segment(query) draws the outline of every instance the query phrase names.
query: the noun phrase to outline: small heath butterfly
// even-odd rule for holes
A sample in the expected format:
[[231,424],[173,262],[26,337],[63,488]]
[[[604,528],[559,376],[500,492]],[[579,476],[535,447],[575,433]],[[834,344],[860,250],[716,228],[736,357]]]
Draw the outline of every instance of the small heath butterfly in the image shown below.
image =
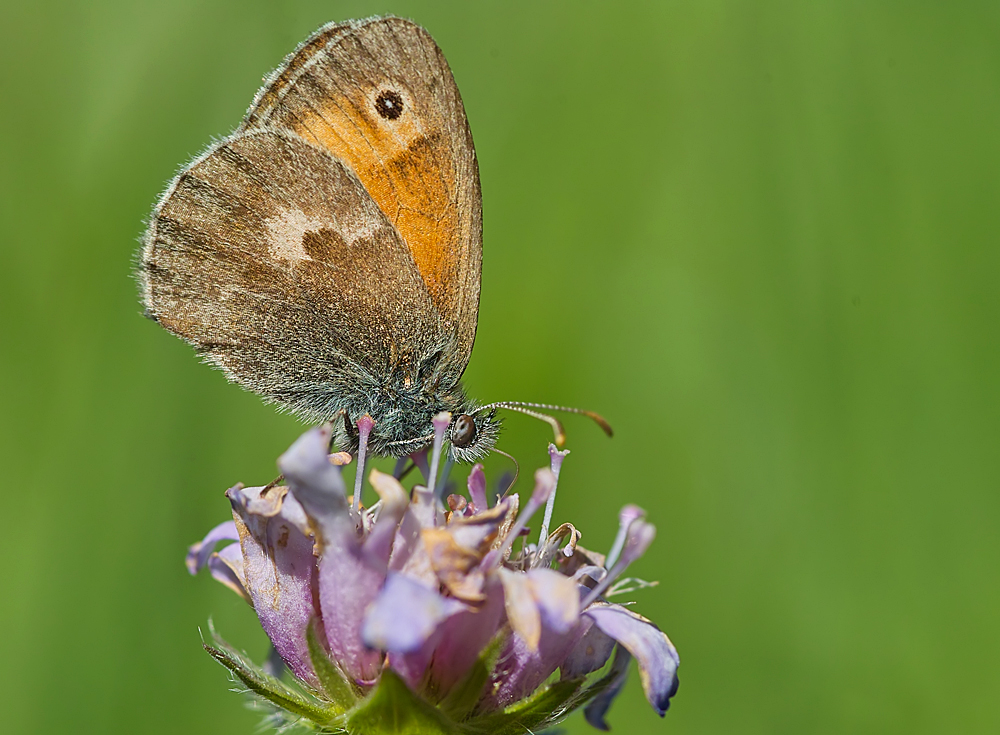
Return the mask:
[[544,418],[563,434],[556,419],[534,410],[559,407],[510,402],[480,406],[466,397],[461,382],[476,336],[482,257],[481,193],[476,156],[461,97],[444,56],[427,31],[408,20],[387,17],[325,25],[299,46],[267,79],[237,130],[195,159],[173,180],[151,215],[138,271],[146,314],[186,342],[234,382],[308,421],[336,421],[337,443],[353,452],[360,446],[356,422],[367,414],[375,422],[365,426],[368,452],[402,458],[429,445],[434,438],[433,417],[446,410],[453,417],[446,433],[454,460],[474,461],[492,449],[499,431],[496,408],[507,408]]

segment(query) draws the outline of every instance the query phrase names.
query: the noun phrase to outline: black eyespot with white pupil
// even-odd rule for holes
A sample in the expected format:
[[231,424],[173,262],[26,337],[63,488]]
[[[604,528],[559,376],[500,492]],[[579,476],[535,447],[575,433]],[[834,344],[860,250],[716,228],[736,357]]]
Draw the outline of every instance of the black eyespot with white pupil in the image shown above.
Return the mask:
[[462,448],[468,447],[474,441],[476,434],[476,428],[474,420],[469,414],[461,414],[454,420],[452,428],[451,439],[452,444],[457,447]]
[[379,94],[375,102],[375,106],[378,113],[383,119],[394,120],[400,117],[404,109],[402,97],[396,92],[392,90],[383,90]]

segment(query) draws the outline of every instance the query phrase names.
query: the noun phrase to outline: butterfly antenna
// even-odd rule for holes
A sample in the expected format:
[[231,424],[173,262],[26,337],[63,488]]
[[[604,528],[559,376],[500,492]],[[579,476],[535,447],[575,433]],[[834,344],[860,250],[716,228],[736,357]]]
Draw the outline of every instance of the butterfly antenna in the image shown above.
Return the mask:
[[559,421],[550,415],[533,409],[542,409],[552,411],[559,411],[586,416],[598,424],[609,437],[613,436],[613,430],[606,420],[600,415],[595,412],[582,409],[546,404],[506,401],[494,403],[481,407],[477,412],[498,408],[503,408],[526,414],[547,422],[553,427],[556,439],[555,444],[561,447],[565,441],[565,434]]
[[577,408],[553,405],[549,404],[540,404],[528,402],[504,402],[504,406],[514,406],[557,411],[582,415],[592,420],[600,426],[607,436],[613,437],[613,430],[609,423],[598,413],[591,411]]
[[506,457],[512,461],[515,467],[515,473],[513,478],[510,483],[504,491],[498,498],[498,501],[503,499],[511,489],[518,479],[519,473],[519,464],[513,456],[505,452],[494,447],[492,451],[500,454]]

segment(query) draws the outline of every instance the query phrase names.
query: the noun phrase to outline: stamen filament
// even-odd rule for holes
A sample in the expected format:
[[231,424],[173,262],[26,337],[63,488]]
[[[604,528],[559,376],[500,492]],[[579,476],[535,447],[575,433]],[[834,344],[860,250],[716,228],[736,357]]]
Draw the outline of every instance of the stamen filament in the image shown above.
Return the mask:
[[605,561],[605,567],[609,569],[616,563],[623,548],[625,543],[630,525],[635,519],[644,517],[645,513],[642,509],[637,506],[629,504],[623,507],[619,514],[619,519],[620,523],[618,532]]
[[372,429],[375,423],[370,415],[366,414],[358,420],[357,425],[359,432],[359,438],[358,461],[356,472],[354,493],[352,501],[352,510],[357,511],[360,506],[360,500],[364,476],[367,450],[367,443]]
[[429,491],[436,499],[437,495],[437,481],[441,452],[443,445],[445,433],[451,421],[451,414],[446,411],[442,411],[435,416],[432,422],[434,427],[434,439],[430,469],[430,476],[427,478]]
[[646,550],[655,537],[655,526],[640,519],[634,519],[629,525],[625,551],[606,575],[590,592],[581,603],[581,611],[596,600],[619,578],[626,568]]
[[547,540],[552,517],[558,484],[559,476],[562,462],[570,450],[559,451],[554,444],[549,444],[550,463],[550,467],[555,477],[556,482],[547,500],[539,537],[538,547],[542,548]]

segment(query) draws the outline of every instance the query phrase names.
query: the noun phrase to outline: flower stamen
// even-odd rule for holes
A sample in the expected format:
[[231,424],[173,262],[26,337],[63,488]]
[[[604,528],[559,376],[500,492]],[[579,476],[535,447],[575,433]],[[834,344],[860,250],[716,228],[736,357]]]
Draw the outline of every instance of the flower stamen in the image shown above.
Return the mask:
[[637,506],[629,504],[622,508],[619,514],[619,518],[620,524],[618,532],[610,550],[606,558],[605,565],[609,570],[617,561],[624,545],[629,527],[634,519],[645,517],[645,512]]
[[548,538],[549,530],[554,507],[559,476],[562,462],[569,453],[569,450],[558,450],[556,446],[550,443],[549,446],[550,464],[550,468],[555,478],[555,483],[546,503],[545,510],[539,536],[538,548],[542,548]]
[[556,486],[556,479],[551,469],[541,468],[535,472],[535,486],[531,496],[525,508],[520,514],[507,535],[502,545],[484,559],[484,566],[490,566],[496,564],[504,559],[514,542],[521,534],[530,519],[547,500]]
[[581,604],[581,611],[598,599],[624,571],[631,563],[642,555],[655,538],[655,526],[636,517],[629,525],[626,541],[619,559],[608,571],[607,575],[593,588]]
[[352,510],[357,511],[360,506],[360,500],[364,476],[367,450],[367,443],[372,429],[375,423],[370,415],[366,414],[357,421],[357,426],[359,434],[358,464],[356,469],[355,486],[352,504]]
[[430,468],[430,474],[428,478],[428,490],[432,495],[437,496],[438,484],[437,480],[440,461],[440,457],[443,446],[445,434],[451,421],[451,413],[446,411],[442,411],[435,416],[432,421],[434,429],[434,440]]

